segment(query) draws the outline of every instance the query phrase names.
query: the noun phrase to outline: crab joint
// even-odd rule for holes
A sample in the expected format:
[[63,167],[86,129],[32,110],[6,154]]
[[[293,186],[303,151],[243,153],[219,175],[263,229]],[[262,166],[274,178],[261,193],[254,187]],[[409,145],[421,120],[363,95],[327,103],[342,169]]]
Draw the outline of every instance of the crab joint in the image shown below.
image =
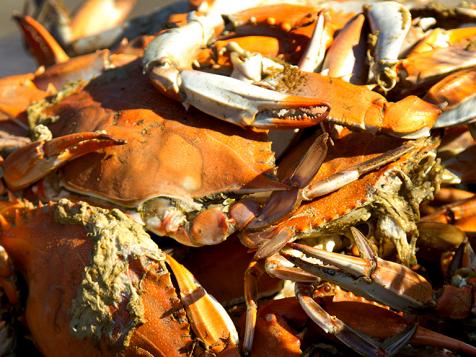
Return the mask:
[[39,180],[51,172],[72,160],[79,157],[106,147],[125,144],[124,140],[116,139],[106,134],[91,132],[83,132],[64,136],[47,141],[34,142],[29,145],[25,146],[8,156],[4,163],[5,172],[4,177],[8,187],[12,190],[20,190]]

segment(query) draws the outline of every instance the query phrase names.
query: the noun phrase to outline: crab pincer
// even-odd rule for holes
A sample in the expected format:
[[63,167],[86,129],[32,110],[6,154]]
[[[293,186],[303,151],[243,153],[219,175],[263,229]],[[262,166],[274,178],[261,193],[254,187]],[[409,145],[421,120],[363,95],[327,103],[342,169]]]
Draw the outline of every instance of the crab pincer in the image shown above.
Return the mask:
[[326,118],[329,111],[329,104],[317,98],[284,94],[235,79],[214,74],[204,73],[191,69],[196,53],[212,39],[216,30],[225,24],[220,14],[216,11],[210,11],[206,16],[195,16],[185,25],[179,28],[170,30],[159,35],[150,43],[145,52],[143,63],[144,71],[148,76],[154,86],[163,94],[182,102],[186,108],[192,106],[216,118],[227,121],[242,127],[254,127],[262,129],[277,127],[305,127],[317,124]]
[[[42,24],[55,34],[56,39],[63,46],[67,48],[69,52],[76,55],[80,53],[91,52],[97,49],[97,38],[95,44],[90,44],[86,48],[77,46],[77,42],[85,38],[87,43],[89,38],[95,35],[101,34],[123,23],[136,4],[137,0],[89,0],[81,1],[81,4],[71,15],[61,1],[50,1],[41,0],[35,1],[37,17],[46,21]],[[29,46],[34,45],[36,40],[28,41]]]
[[30,16],[15,16],[13,17],[23,33],[25,41],[30,52],[35,58],[38,64],[47,66],[68,61],[69,57],[58,42],[55,39],[42,25]]
[[375,56],[372,71],[375,75],[378,85],[385,90],[390,90],[395,86],[397,77],[396,66],[398,62],[398,56],[406,36],[410,28],[411,20],[411,15],[409,11],[405,6],[394,1],[384,1],[369,5],[367,11],[375,42],[374,47]]
[[432,287],[424,278],[403,265],[384,260],[374,255],[364,236],[357,229],[353,228],[351,230],[356,243],[363,258],[354,257],[330,252],[295,243],[289,243],[291,248],[301,252],[308,256],[321,260],[327,265],[312,264],[305,260],[288,253],[282,253],[282,255],[299,267],[310,273],[332,282],[363,297],[376,301],[402,311],[410,312],[433,305]]
[[38,180],[70,161],[84,155],[110,146],[122,145],[126,142],[103,133],[88,132],[67,135],[47,141],[40,141],[34,142],[17,150],[7,157],[3,165],[4,169],[4,178],[9,188],[13,190],[19,190]]

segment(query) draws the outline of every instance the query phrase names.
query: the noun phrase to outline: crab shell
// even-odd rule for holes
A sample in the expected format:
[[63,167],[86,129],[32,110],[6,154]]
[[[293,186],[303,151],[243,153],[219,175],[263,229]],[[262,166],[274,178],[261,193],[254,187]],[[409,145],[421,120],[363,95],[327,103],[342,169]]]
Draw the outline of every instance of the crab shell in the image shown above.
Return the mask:
[[[24,203],[0,202],[2,235],[0,241],[27,282],[29,292],[26,307],[26,320],[35,342],[42,353],[47,356],[114,356],[120,354],[127,356],[139,355],[170,356],[188,355],[195,348],[187,315],[171,281],[171,274],[165,264],[165,255],[139,226],[118,210],[109,211],[92,207],[84,203],[72,203],[66,199],[57,203],[35,208]],[[224,348],[210,347],[217,352]],[[223,334],[224,342],[228,338]]]
[[[243,242],[250,238],[255,241],[274,236],[283,229],[291,230],[295,238],[311,237],[329,233],[341,233],[347,227],[367,221],[372,217],[377,218],[381,227],[389,229],[388,224],[393,225],[407,233],[416,231],[416,222],[419,218],[418,210],[414,208],[425,198],[431,198],[439,182],[438,177],[439,167],[435,161],[438,138],[428,138],[413,142],[416,147],[396,161],[368,174],[336,191],[303,204],[287,218],[267,230],[255,233],[246,233]],[[404,141],[399,139],[372,135],[368,133],[345,133],[329,150],[325,161],[309,186],[324,181],[335,173],[351,169],[364,162],[400,146]],[[415,260],[413,247],[406,242],[395,242],[400,260],[408,264]],[[298,161],[299,150],[296,150],[280,164],[280,176],[285,177]],[[408,181],[405,177],[409,177],[414,187],[407,187]],[[392,217],[388,222],[385,217]]]
[[[305,329],[308,324],[309,319],[300,306],[298,301],[293,297],[267,301],[260,305],[258,309],[255,334],[253,347],[250,353],[251,356],[258,356],[269,357],[278,355],[283,356],[301,356],[305,349],[302,345],[302,341]],[[244,314],[239,325],[244,331]]]
[[128,48],[122,48],[113,53],[108,50],[97,51],[96,53],[76,57],[62,63],[52,65],[45,70],[44,67],[39,67],[35,73],[31,73],[9,76],[0,79],[0,118],[23,118],[28,107],[34,103],[42,100],[67,84],[75,81],[92,79],[108,69],[121,66],[134,60],[142,54],[142,49],[132,50]]
[[48,94],[47,92],[37,88],[33,81],[36,75],[32,74],[23,74],[21,75],[17,75],[5,77],[0,79],[0,118],[4,119],[16,117],[23,112],[24,112],[27,107],[35,101],[44,99]]
[[[62,171],[62,183],[68,190],[108,201],[123,207],[140,208],[145,201],[160,197],[178,201],[195,209],[198,200],[205,200],[226,192],[251,192],[272,190],[284,186],[266,177],[274,170],[274,155],[265,135],[248,132],[215,121],[206,115],[194,110],[187,112],[177,103],[157,94],[144,76],[138,63],[134,63],[109,71],[63,99],[37,106],[38,110],[29,119],[39,124],[43,118],[59,118],[50,127],[54,137],[81,132],[105,131],[113,137],[125,140],[127,144],[87,155],[66,165]],[[157,228],[154,232],[175,237],[185,234],[180,225],[175,231],[167,231]]]

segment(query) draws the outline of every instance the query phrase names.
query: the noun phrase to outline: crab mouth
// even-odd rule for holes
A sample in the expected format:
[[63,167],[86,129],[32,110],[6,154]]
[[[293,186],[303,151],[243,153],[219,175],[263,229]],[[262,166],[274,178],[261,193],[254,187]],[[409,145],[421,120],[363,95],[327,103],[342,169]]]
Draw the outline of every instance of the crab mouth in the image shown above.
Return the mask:
[[296,121],[309,122],[309,126],[316,125],[317,121],[321,121],[325,119],[329,113],[329,107],[326,105],[312,105],[314,106],[281,108],[273,109],[268,109],[258,112],[256,119],[261,122],[267,122],[271,123],[279,121],[280,126],[287,125],[292,126],[296,126]]

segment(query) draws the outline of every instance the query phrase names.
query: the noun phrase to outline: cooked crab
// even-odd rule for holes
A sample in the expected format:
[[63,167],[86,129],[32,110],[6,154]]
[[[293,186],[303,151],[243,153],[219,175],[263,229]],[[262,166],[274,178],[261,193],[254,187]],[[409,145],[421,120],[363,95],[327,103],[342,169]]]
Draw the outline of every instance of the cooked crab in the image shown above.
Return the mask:
[[[118,210],[108,210],[94,207],[82,202],[74,203],[64,200],[35,208],[27,202],[1,202],[1,243],[16,268],[24,276],[28,286],[28,296],[26,304],[26,320],[36,346],[46,356],[68,355],[81,356],[85,354],[114,356],[118,354],[133,355],[188,355],[203,352],[219,353],[223,351],[236,354],[237,336],[234,326],[224,309],[203,289],[190,272],[158,248],[141,226]],[[2,261],[2,280],[10,281],[5,274],[8,262]]]
[[[302,244],[291,243],[276,256],[268,258],[266,269],[271,275],[296,281],[296,296],[307,315],[327,333],[334,335],[343,343],[360,354],[366,356],[376,356],[395,352],[408,343],[412,337],[417,344],[418,336],[416,325],[403,329],[389,341],[381,343],[361,332],[361,328],[351,328],[359,325],[357,321],[353,321],[351,316],[344,322],[326,311],[327,307],[320,306],[313,298],[314,289],[313,284],[318,284],[321,279],[333,283],[366,299],[372,300],[399,311],[405,311],[411,313],[436,307],[438,311],[450,316],[447,311],[453,310],[458,312],[462,309],[457,301],[466,300],[471,289],[445,286],[441,296],[434,295],[432,287],[428,281],[410,269],[399,264],[381,259],[374,254],[365,237],[356,229],[351,227],[354,241],[362,258],[327,251]],[[253,294],[254,279],[261,274],[257,263],[248,271],[248,296],[247,323],[243,342],[245,351],[250,351],[253,339],[253,333],[256,321],[256,300]],[[476,355],[476,348],[456,340],[440,336],[437,345],[445,344],[447,348],[452,348],[472,355]],[[370,310],[374,307],[362,305],[360,310]],[[466,304],[467,314],[472,306]],[[347,294],[347,300],[353,295]],[[469,249],[469,245],[461,245]],[[419,331],[425,334],[429,331]],[[283,261],[283,257],[290,262]],[[371,328],[365,330],[372,332]],[[452,299],[451,294],[455,295]]]
[[[45,181],[37,187],[39,193],[51,193],[53,188],[60,186],[68,190],[139,213],[147,227],[158,234],[170,236],[187,245],[218,244],[239,227],[244,205],[234,208],[233,203],[238,194],[270,191],[288,187],[272,179],[274,167],[274,156],[265,134],[255,134],[214,122],[207,116],[196,111],[187,112],[177,104],[164,97],[158,97],[153,88],[141,74],[139,64],[135,62],[121,68],[108,71],[85,86],[81,85],[70,90],[69,95],[58,95],[35,105],[35,110],[29,110],[29,118],[32,125],[48,124],[55,138],[50,141],[35,142],[7,157],[4,167],[4,177],[10,189],[17,190],[28,186],[63,165],[59,182],[52,186],[51,181]],[[107,141],[114,146],[70,162],[73,158],[95,150]]]
[[[198,50],[212,39],[217,28],[223,26],[222,13],[232,14],[250,5],[242,3],[232,8],[227,7],[219,1],[215,1],[206,14],[196,14],[186,25],[160,34],[146,49],[143,61],[145,71],[154,85],[163,93],[182,102],[187,106],[193,106],[217,118],[228,121],[240,126],[264,128],[287,125],[304,126],[314,125],[325,119],[333,123],[371,131],[382,131],[390,134],[409,138],[428,135],[438,113],[437,109],[416,97],[409,97],[395,104],[387,103],[384,97],[370,91],[338,80],[331,80],[314,73],[302,72],[297,69],[289,72],[289,66],[282,66],[281,70],[272,67],[273,75],[264,82],[261,87],[231,78],[190,69]],[[315,114],[322,114],[328,104],[332,108],[328,116]],[[352,96],[344,95],[348,92],[358,93]],[[263,64],[258,62],[259,73]]]
[[[419,204],[426,199],[431,199],[439,184],[439,174],[441,170],[436,157],[437,138],[421,139],[417,141],[403,142],[401,140],[361,133],[346,133],[329,148],[326,159],[311,182],[299,192],[281,194],[281,203],[275,208],[271,206],[269,211],[250,224],[247,228],[257,228],[258,232],[249,231],[242,234],[244,244],[253,248],[259,247],[257,257],[264,257],[280,248],[290,239],[319,236],[329,234],[340,234],[350,225],[365,223],[369,225],[370,231],[377,243],[381,255],[385,250],[386,242],[390,241],[396,247],[399,260],[405,264],[410,265],[415,263],[415,244],[417,237],[416,223],[419,219]],[[280,163],[281,174],[285,177],[295,170],[300,150],[296,150]],[[280,207],[285,205],[284,200],[292,203],[299,202],[295,210],[283,217]],[[384,160],[390,152],[401,154],[388,163]],[[301,146],[310,145],[303,141]]]

